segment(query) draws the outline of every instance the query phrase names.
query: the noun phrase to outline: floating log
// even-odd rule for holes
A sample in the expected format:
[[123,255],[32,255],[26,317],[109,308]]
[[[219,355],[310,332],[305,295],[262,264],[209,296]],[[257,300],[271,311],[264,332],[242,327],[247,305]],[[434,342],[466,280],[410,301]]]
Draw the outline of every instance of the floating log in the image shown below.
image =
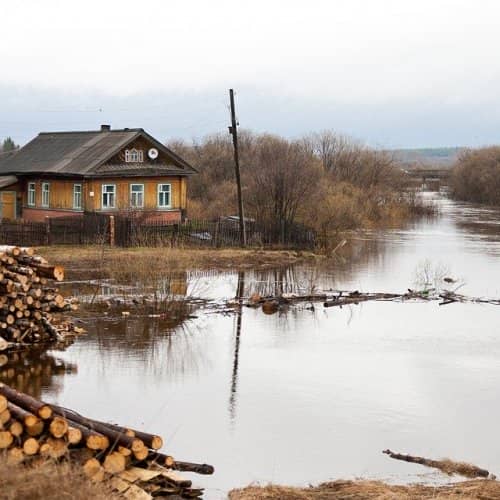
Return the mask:
[[415,463],[438,469],[447,474],[458,474],[470,478],[477,478],[479,477],[486,478],[490,475],[488,471],[471,464],[460,462],[456,462],[448,459],[438,460],[434,460],[422,457],[396,453],[386,448],[383,453],[394,459],[400,460],[412,463]]
[[175,460],[172,466],[171,465],[172,469],[180,471],[198,473],[196,474],[210,475],[214,473],[214,467],[210,465],[206,464],[201,464],[186,462],[179,461]]

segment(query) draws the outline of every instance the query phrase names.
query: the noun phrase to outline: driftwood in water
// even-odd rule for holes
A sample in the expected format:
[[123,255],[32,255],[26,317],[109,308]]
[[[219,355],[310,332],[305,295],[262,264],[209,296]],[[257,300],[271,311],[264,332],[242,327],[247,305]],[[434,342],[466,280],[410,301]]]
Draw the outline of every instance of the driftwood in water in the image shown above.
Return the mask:
[[394,459],[400,460],[412,463],[415,463],[438,469],[449,475],[456,474],[471,478],[477,478],[479,477],[486,478],[490,476],[489,472],[486,470],[478,467],[474,465],[462,462],[456,462],[448,459],[438,460],[427,459],[427,458],[392,452],[392,451],[388,449],[383,451],[383,453]]
[[330,291],[326,293],[310,293],[306,294],[284,293],[280,295],[263,297],[256,293],[251,295],[246,302],[245,305],[249,307],[261,307],[265,313],[276,312],[280,306],[294,304],[302,302],[310,303],[319,302],[323,302],[324,308],[339,307],[355,304],[368,301],[404,301],[408,300],[433,301],[441,301],[438,305],[445,305],[457,302],[464,303],[482,303],[494,305],[500,305],[500,299],[475,297],[470,297],[451,291],[443,291],[429,290],[417,291],[409,289],[404,293],[371,292],[349,291],[342,290],[338,291]]

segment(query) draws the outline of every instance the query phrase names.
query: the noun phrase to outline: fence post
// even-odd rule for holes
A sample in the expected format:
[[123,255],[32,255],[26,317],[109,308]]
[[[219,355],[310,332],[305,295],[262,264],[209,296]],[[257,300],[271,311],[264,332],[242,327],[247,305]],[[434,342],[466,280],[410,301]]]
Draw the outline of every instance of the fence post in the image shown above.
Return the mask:
[[46,228],[46,244],[48,247],[51,243],[51,238],[50,221],[50,217],[46,216],[45,218]]
[[219,246],[219,240],[220,222],[220,218],[218,218],[216,224],[215,223],[214,240],[214,245],[217,249]]
[[113,215],[112,215],[110,216],[109,217],[109,242],[110,246],[115,246],[115,219]]

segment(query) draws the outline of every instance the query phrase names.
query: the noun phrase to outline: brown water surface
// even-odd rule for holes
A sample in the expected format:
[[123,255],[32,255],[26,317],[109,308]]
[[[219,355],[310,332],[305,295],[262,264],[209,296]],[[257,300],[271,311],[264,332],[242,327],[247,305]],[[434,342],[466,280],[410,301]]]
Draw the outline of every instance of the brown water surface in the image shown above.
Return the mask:
[[[70,367],[64,377],[43,380],[37,391],[45,398],[94,417],[155,431],[165,437],[165,451],[181,459],[211,463],[216,467],[216,475],[195,480],[207,488],[206,498],[224,498],[228,489],[253,482],[301,485],[334,479],[359,476],[401,481],[436,478],[421,466],[393,461],[380,453],[384,448],[436,458],[446,457],[473,462],[495,473],[500,473],[497,431],[500,418],[500,307],[491,305],[460,304],[372,302],[350,307],[326,309],[319,303],[312,310],[304,305],[273,315],[264,315],[261,310],[244,308],[241,315],[221,315],[199,309],[193,319],[167,318],[110,317],[99,314],[87,319],[89,332],[66,351],[53,353],[58,365]],[[186,277],[187,285],[214,299],[235,297],[239,281],[245,292],[302,291],[324,288],[403,292],[409,287],[444,285],[443,276],[455,278],[462,294],[500,297],[500,211],[457,203],[433,193],[441,212],[440,218],[421,221],[403,230],[365,232],[348,241],[344,260],[317,268],[306,266],[264,272],[192,273]]]

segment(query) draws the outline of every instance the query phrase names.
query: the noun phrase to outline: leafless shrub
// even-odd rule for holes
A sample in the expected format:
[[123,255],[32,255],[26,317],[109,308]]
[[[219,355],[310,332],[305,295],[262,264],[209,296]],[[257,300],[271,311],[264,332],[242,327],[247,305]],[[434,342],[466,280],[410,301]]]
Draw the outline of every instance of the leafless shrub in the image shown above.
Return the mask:
[[450,180],[451,193],[454,198],[466,201],[482,203],[493,205],[500,205],[500,146],[496,146],[473,150],[468,150],[462,153],[453,168]]

